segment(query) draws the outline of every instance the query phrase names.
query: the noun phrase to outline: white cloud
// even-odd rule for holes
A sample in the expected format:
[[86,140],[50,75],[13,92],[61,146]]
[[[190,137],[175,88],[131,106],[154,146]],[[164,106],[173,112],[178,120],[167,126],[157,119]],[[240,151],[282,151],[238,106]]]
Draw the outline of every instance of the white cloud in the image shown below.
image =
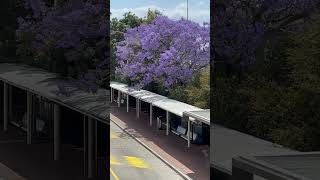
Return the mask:
[[111,17],[113,17],[122,18],[124,14],[124,13],[129,12],[129,11],[134,13],[136,15],[140,17],[142,17],[146,16],[146,14],[148,10],[149,9],[153,10],[156,9],[160,11],[161,13],[163,10],[164,9],[153,5],[149,6],[145,6],[134,8],[128,8],[116,9],[112,9],[111,7],[111,14],[112,12]]
[[[187,4],[185,3],[181,3],[176,6],[177,7],[171,8],[162,8],[154,5],[137,7],[138,8],[130,8],[112,9],[111,7],[111,17],[114,18],[112,17],[122,18],[124,13],[130,11],[140,17],[145,17],[148,10],[148,9],[152,9],[152,10],[156,9],[163,13],[165,15],[169,17],[169,18],[176,19],[186,18],[187,14]],[[204,22],[209,22],[210,13],[210,9],[208,8],[206,9],[198,7],[193,7],[189,5],[189,19],[193,21],[197,22],[201,24]]]
[[168,9],[166,13],[165,11],[165,15],[166,15],[171,18],[178,19],[180,19],[182,17],[186,18],[187,11],[186,13],[187,8],[187,4],[185,3],[181,3],[179,4],[173,9]]

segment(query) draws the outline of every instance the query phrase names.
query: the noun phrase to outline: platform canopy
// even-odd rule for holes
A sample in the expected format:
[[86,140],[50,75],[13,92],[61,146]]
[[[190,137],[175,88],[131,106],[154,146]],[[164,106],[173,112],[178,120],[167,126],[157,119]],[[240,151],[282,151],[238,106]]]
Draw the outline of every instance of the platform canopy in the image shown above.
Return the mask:
[[[0,63],[0,80],[11,85],[41,96],[46,98],[56,103],[74,110],[91,117],[96,119],[100,121],[109,123],[110,108],[110,104],[109,100],[110,96],[110,91],[102,88],[98,89],[96,93],[94,93],[87,91],[86,86],[78,85],[75,84],[76,81],[61,77],[57,74],[45,71],[45,70],[24,65],[18,64]],[[66,87],[62,89],[61,87]]]
[[255,156],[272,155],[276,155],[292,153],[296,153],[296,151],[292,150],[270,142],[255,137],[241,132],[230,129],[214,124],[212,124],[210,128],[210,146],[214,148],[212,148],[210,154],[211,167],[224,170],[231,173],[232,167],[232,158],[240,156]]
[[111,83],[110,81],[110,87],[119,91],[125,94],[131,95],[132,96],[147,92],[149,91],[147,91],[138,89],[132,88],[134,87],[129,87],[125,84],[124,84],[117,82],[112,81]]
[[171,99],[163,99],[159,101],[155,101],[152,105],[158,107],[162,109],[170,112],[176,115],[181,117],[183,116],[183,112],[188,111],[196,111],[203,110],[199,108],[188,104]]
[[[268,156],[253,156],[255,157],[248,156],[244,156],[238,157],[233,159],[234,166],[240,169],[244,172],[270,179],[277,179],[308,180],[315,180],[319,179],[320,175],[320,152],[301,152],[297,153],[293,153],[280,155]],[[237,177],[238,173],[233,176]]]
[[193,111],[189,111],[183,112],[183,114],[189,117],[191,117],[197,121],[204,123],[208,125],[210,125],[210,109],[204,109],[206,110]]
[[183,116],[183,112],[188,111],[202,111],[203,109],[194,106],[175,100],[166,97],[152,92],[141,89],[134,89],[133,87],[129,87],[125,84],[117,82],[111,81],[110,86],[112,88],[134,97],[138,99],[146,102],[152,105],[153,106],[157,107],[174,114],[181,117]]
[[147,93],[140,94],[137,96],[135,97],[145,102],[152,104],[157,101],[164,100],[164,99],[168,99],[167,97],[156,94],[156,93],[149,92]]
[[165,99],[169,99],[166,97],[161,95],[148,91],[141,89],[134,89],[133,87],[129,87],[125,84],[117,82],[111,81],[110,83],[110,87],[117,90],[122,92],[123,93],[127,94],[133,97],[148,103],[152,104],[153,102]]

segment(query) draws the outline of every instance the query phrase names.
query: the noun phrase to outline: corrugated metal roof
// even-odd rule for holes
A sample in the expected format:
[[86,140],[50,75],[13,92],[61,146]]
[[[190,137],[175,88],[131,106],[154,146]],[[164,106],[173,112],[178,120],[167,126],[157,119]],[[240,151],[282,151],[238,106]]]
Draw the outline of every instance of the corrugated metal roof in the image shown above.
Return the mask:
[[[80,87],[76,87],[72,81],[61,77],[57,74],[48,72],[42,69],[31,67],[26,65],[2,63],[0,66],[0,80],[22,89],[29,91],[33,93],[44,97],[59,104],[67,107],[97,119],[104,122],[109,122],[110,106],[110,91],[105,89],[98,89],[96,93],[91,93],[87,91]],[[67,87],[66,92],[61,91],[60,85]]]
[[232,166],[232,158],[240,156],[253,156],[274,155],[278,155],[291,153],[295,153],[298,151],[291,150],[287,148],[281,146],[255,137],[241,132],[230,129],[214,124],[212,124],[210,130],[210,141],[211,141],[210,145],[211,149],[210,153],[211,165],[227,170],[231,172]]

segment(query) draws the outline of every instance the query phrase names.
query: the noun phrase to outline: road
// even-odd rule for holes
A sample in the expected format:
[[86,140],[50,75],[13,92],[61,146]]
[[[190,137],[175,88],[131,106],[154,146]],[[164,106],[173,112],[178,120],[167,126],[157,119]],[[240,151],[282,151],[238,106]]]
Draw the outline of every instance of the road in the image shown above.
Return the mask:
[[148,150],[139,143],[115,124],[112,121],[110,124],[110,135],[111,149],[110,162],[111,166],[110,171],[110,180],[139,180],[143,179],[148,180],[183,180],[183,178],[176,172]]

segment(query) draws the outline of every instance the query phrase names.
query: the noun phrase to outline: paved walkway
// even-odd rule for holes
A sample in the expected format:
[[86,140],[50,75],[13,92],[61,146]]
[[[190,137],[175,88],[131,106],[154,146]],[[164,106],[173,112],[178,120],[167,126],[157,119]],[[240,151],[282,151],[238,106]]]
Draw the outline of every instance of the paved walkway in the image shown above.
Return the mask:
[[110,173],[110,179],[115,180],[140,180],[144,179],[151,180],[184,180],[184,178],[170,167],[162,161],[129,135],[121,129],[115,124],[111,122],[110,125],[110,143],[111,147],[110,152],[110,166],[111,164]]
[[113,121],[119,125],[140,141],[142,142],[154,151],[164,159],[180,171],[193,179],[200,180],[205,180],[210,179],[210,165],[208,152],[210,148],[207,146],[191,145],[191,147],[187,149],[187,142],[183,139],[172,134],[168,136],[165,135],[165,131],[161,130],[157,130],[154,123],[153,127],[149,127],[149,115],[141,112],[140,119],[136,119],[135,109],[130,109],[128,114],[126,111],[126,107],[122,107],[118,108],[116,104],[112,104],[110,117],[112,121]]
[[[35,143],[28,146],[25,142],[25,138],[23,133],[10,125],[7,133],[3,133],[0,122],[0,180],[68,180],[72,179],[83,180],[88,180],[83,175],[83,152],[69,145],[62,145],[62,149],[61,160],[57,161],[53,160],[53,143]],[[91,179],[94,180],[101,180],[106,178],[103,177]],[[20,179],[10,178],[13,176],[20,177]]]

